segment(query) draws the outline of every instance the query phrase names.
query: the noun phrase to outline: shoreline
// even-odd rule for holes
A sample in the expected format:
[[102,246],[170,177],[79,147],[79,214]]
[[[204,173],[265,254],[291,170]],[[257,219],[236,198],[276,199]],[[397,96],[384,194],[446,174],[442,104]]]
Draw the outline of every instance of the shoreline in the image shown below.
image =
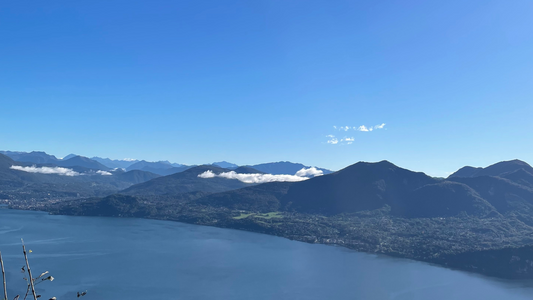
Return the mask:
[[[281,234],[271,228],[254,226],[246,226],[241,222],[203,222],[189,218],[183,218],[183,216],[169,217],[145,216],[145,217],[126,215],[116,216],[112,216],[88,214],[78,214],[56,213],[52,210],[45,207],[38,208],[34,207],[30,207],[26,209],[9,207],[9,209],[24,211],[38,211],[52,215],[78,216],[95,217],[131,218],[152,220],[177,222],[190,225],[196,225],[243,231],[279,237],[294,241],[302,242],[310,244],[317,244],[340,247],[353,251],[361,253],[383,256],[399,259],[406,259],[448,269],[475,274],[489,278],[514,282],[528,281],[533,279],[531,273],[526,276],[498,276],[492,271],[488,271],[478,268],[473,265],[450,264],[449,261],[452,257],[437,259],[424,259],[420,257],[405,255],[396,251],[379,251],[378,248],[372,252],[368,244],[360,243],[346,242],[340,239],[328,239],[310,235]],[[531,260],[533,265],[533,257]]]

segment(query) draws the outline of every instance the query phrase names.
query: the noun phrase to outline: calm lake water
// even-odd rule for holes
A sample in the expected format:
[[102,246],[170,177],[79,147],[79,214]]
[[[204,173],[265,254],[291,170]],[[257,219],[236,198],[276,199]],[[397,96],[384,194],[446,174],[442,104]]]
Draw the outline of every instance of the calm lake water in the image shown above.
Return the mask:
[[20,269],[24,264],[19,238],[24,238],[27,248],[32,250],[29,263],[35,276],[47,270],[57,279],[36,286],[44,300],[56,295],[58,300],[76,299],[76,291],[89,291],[83,299],[233,299],[408,299],[533,299],[533,286],[531,282],[507,282],[412,261],[360,253],[338,247],[308,244],[271,236],[240,231],[153,220],[89,217],[52,216],[45,213],[0,209],[0,248],[5,260],[10,299],[26,290]]

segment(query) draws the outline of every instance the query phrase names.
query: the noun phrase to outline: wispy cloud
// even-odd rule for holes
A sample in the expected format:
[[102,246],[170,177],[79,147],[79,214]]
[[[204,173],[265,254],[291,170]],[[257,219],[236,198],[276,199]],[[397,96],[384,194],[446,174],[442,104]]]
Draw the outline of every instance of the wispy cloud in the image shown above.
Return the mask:
[[330,144],[336,144],[338,143],[338,139],[334,137],[336,136],[333,135],[328,135],[326,136],[328,139],[327,143]]
[[351,130],[363,132],[370,132],[374,130],[380,129],[384,129],[386,124],[387,123],[383,123],[373,126],[369,126],[363,125],[351,127],[349,126],[333,126],[334,129],[340,131],[347,131]]
[[330,144],[336,145],[337,144],[351,144],[353,143],[355,139],[354,137],[350,137],[338,138],[333,135],[327,135],[326,137],[328,138],[327,143]]
[[59,167],[42,167],[30,166],[32,167],[26,166],[11,166],[10,169],[27,172],[32,173],[50,174],[54,174],[66,176],[76,176],[81,175],[81,174],[71,169]]
[[[233,179],[238,180],[245,183],[256,183],[279,182],[294,182],[303,181],[309,179],[309,177],[294,175],[283,175],[261,174],[250,174],[236,173],[235,171],[225,172],[216,175],[213,171],[209,170],[198,175],[198,177],[207,179],[219,177],[217,178]],[[306,169],[305,173],[314,172],[312,171],[307,171]],[[299,171],[298,172],[302,171],[303,169]]]
[[[360,132],[371,132],[377,130],[386,128],[385,127],[386,123],[382,123],[374,126],[368,126],[364,125],[349,127],[351,126],[333,126],[334,129],[338,131],[342,131],[346,132],[350,130],[352,130]],[[330,144],[335,145],[351,144],[355,141],[354,137],[350,137],[338,138],[331,134],[326,136],[328,138],[327,143]]]
[[354,138],[352,136],[351,138],[349,137],[347,138],[345,138],[341,139],[341,142],[345,142],[347,144],[352,144],[354,142]]

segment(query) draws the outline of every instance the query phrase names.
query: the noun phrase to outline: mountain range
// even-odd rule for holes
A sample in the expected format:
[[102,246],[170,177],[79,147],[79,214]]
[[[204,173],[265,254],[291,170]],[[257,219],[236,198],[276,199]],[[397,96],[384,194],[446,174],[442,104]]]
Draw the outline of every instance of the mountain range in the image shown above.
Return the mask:
[[[367,252],[380,253],[420,260],[494,276],[509,278],[533,278],[533,256],[529,250],[533,245],[533,168],[524,161],[514,160],[499,162],[487,167],[463,167],[447,178],[437,178],[399,167],[388,161],[356,163],[336,172],[320,169],[324,175],[307,178],[289,175],[307,167],[301,164],[282,162],[237,167],[224,161],[226,169],[213,164],[194,166],[174,166],[167,162],[136,161],[126,168],[111,168],[94,159],[78,156],[60,159],[42,152],[4,152],[18,161],[0,153],[0,202],[21,209],[38,209],[59,214],[144,217],[247,230],[277,235],[307,242],[333,244]],[[523,260],[513,259],[519,254]]]
[[498,163],[484,168],[462,168],[447,178],[436,178],[399,167],[387,161],[373,163],[359,162],[336,172],[296,182],[270,182],[261,184],[245,183],[224,174],[255,174],[260,171],[250,167],[238,168],[234,170],[208,165],[194,167],[180,173],[159,177],[137,184],[110,196],[59,202],[43,206],[44,211],[61,214],[144,217],[247,230],[276,235],[307,242],[339,245],[361,251],[404,257],[505,278],[533,278],[533,254],[529,250],[533,244],[533,177],[531,166],[523,161],[513,160]]
[[[90,169],[107,171],[121,168],[127,171],[138,170],[144,171],[156,174],[161,176],[165,176],[181,172],[196,166],[192,166],[164,161],[150,162],[145,160],[125,159],[121,160],[97,157],[90,158],[74,154],[70,154],[61,159],[41,151],[24,152],[12,151],[0,151],[0,154],[6,155],[15,161],[30,164],[38,164],[51,166],[72,167],[81,167]],[[265,173],[277,175],[282,174],[287,174],[292,175],[303,168],[311,168],[300,163],[284,162],[274,162],[248,166],[261,172],[258,173]],[[227,169],[233,170],[239,167],[238,165],[225,161],[209,164]],[[316,168],[326,174],[332,173],[332,171],[321,168]]]

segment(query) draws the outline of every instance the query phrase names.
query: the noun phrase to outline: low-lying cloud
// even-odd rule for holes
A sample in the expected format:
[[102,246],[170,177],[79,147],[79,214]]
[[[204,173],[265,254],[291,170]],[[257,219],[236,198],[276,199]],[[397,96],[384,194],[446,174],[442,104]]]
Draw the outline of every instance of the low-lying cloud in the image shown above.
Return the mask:
[[297,182],[306,180],[311,177],[323,175],[323,172],[313,167],[308,169],[304,168],[300,170],[294,175],[288,175],[258,174],[252,174],[236,173],[235,171],[225,172],[217,174],[210,170],[204,172],[198,175],[199,178],[216,178],[235,179],[245,183],[256,183],[279,182]]
[[47,174],[53,174],[65,176],[93,175],[98,174],[98,175],[107,176],[113,175],[112,173],[107,171],[99,170],[95,172],[91,171],[87,173],[81,173],[77,172],[72,169],[61,167],[48,167],[42,166],[44,167],[30,166],[16,166],[14,165],[9,168],[11,169],[26,172],[32,173]]
[[32,167],[26,166],[11,166],[10,169],[27,172],[31,173],[50,174],[54,174],[66,176],[78,176],[82,174],[71,169],[60,167],[42,167],[30,166]]
[[321,176],[323,175],[323,171],[318,169],[314,167],[309,167],[311,168],[302,168],[301,170],[297,171],[295,175],[301,177],[312,177]]

